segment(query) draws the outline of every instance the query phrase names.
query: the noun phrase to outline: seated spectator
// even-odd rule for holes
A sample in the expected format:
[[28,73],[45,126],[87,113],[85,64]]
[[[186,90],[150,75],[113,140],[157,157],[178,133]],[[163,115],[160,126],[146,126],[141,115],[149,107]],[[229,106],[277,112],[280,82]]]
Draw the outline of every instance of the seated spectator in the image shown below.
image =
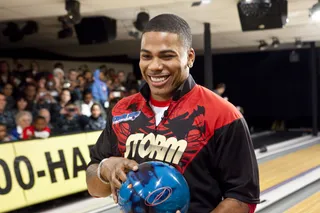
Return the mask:
[[27,108],[28,111],[33,111],[33,110],[35,107],[36,101],[35,103],[37,92],[36,85],[32,84],[28,83],[30,84],[27,84],[24,90],[24,94],[26,99],[28,103]]
[[45,77],[41,77],[37,82],[37,88],[36,103],[39,99],[40,98],[45,95],[48,91],[46,88],[46,83],[47,81]]
[[60,93],[64,83],[64,73],[63,69],[62,69],[58,67],[54,69],[53,72],[55,84],[57,91]]
[[30,112],[26,111],[22,111],[15,115],[15,121],[17,126],[11,131],[11,135],[17,139],[22,139],[22,134],[24,129],[30,126],[32,122],[32,114]]
[[41,110],[40,108],[38,115],[45,118],[47,125],[51,131],[52,133],[54,128],[53,125],[51,123],[51,115],[49,111],[50,110],[48,110],[44,108],[42,108]]
[[76,72],[78,71],[74,69],[70,69],[68,73],[68,80],[70,84],[70,85],[69,89],[73,91],[77,86],[78,85],[77,80],[78,74],[80,73]]
[[63,89],[60,94],[60,99],[58,103],[58,105],[60,108],[60,114],[65,114],[66,112],[65,113],[64,108],[71,100],[71,93],[69,89]]
[[88,119],[86,116],[82,116],[79,110],[74,103],[69,103],[65,106],[64,111],[65,109],[65,114],[61,116],[57,122],[56,127],[58,129],[57,132],[59,132],[61,134],[67,134],[72,133],[81,132],[87,124],[88,123]]
[[7,105],[6,104],[6,109],[11,109],[13,108],[15,104],[15,100],[13,96],[14,88],[12,84],[10,83],[6,83],[3,88],[3,93],[6,97]]
[[21,96],[17,98],[16,103],[12,110],[14,115],[15,114],[16,114],[22,111],[26,111],[28,103],[25,97],[23,96]]
[[[102,107],[99,102],[95,102],[93,98],[91,91],[87,90],[86,90],[83,95],[83,100],[79,101],[78,101],[75,103],[76,105],[80,110],[80,112],[81,114],[86,116],[89,117],[91,116],[91,107],[92,107],[94,103],[97,103],[102,109]],[[105,119],[105,114],[103,109],[102,115]]]
[[25,139],[48,138],[50,135],[50,130],[47,125],[47,123],[44,117],[40,116],[37,116],[34,120],[33,125],[32,125],[28,127],[23,130],[23,139],[27,140]]
[[83,75],[78,75],[77,78],[77,84],[78,84],[76,88],[74,90],[74,99],[75,101],[82,100],[83,98],[83,94],[86,89],[86,83],[85,79]]
[[8,142],[16,140],[16,138],[15,138],[7,133],[7,128],[5,124],[1,123],[0,124],[0,143],[3,142]]
[[87,71],[84,71],[83,75],[85,79],[86,83],[86,89],[92,89],[92,86],[94,81],[93,77],[93,73],[89,70],[85,70]]
[[92,105],[91,110],[91,115],[89,119],[89,122],[85,128],[85,129],[89,131],[94,130],[103,130],[105,128],[106,124],[106,120],[107,119],[103,118],[101,111],[102,113],[102,109],[100,105],[95,103],[95,104]]
[[12,73],[10,71],[10,67],[8,62],[6,61],[0,61],[0,89],[3,88],[6,83],[12,82]]
[[118,71],[117,76],[118,74],[118,78],[120,82],[124,87],[126,83],[126,77],[125,72],[121,70],[122,71]]
[[15,123],[14,114],[11,112],[13,111],[5,110],[6,108],[7,101],[6,103],[6,98],[3,93],[0,93],[0,123],[1,123],[5,124],[7,129],[9,132],[15,127]]
[[56,100],[58,100],[59,94],[58,89],[57,91],[54,79],[49,79],[46,84],[46,88],[52,97]]
[[97,69],[94,74],[94,82],[92,88],[92,94],[93,96],[96,101],[99,101],[100,104],[104,106],[105,102],[108,100],[109,94],[108,88],[106,82],[105,84],[106,78],[106,73],[105,75],[106,69],[105,65],[99,68],[101,69]]

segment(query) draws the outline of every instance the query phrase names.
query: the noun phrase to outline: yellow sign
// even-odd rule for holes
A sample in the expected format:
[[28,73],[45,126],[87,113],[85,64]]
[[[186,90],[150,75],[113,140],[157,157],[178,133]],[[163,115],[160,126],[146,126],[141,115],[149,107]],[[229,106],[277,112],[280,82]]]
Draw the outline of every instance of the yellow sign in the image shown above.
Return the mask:
[[90,147],[95,144],[101,132],[94,132],[58,137],[53,137],[48,139],[16,142],[0,145],[0,212],[4,212],[31,205],[82,191],[86,190],[85,175],[85,169],[90,160],[89,151]]

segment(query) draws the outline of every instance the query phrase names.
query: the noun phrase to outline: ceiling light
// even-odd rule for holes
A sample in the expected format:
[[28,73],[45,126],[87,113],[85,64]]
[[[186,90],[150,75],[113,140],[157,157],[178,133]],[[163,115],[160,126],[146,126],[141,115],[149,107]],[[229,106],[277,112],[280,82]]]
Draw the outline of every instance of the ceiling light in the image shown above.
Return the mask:
[[211,0],[201,0],[202,5],[203,4],[207,4],[211,3]]

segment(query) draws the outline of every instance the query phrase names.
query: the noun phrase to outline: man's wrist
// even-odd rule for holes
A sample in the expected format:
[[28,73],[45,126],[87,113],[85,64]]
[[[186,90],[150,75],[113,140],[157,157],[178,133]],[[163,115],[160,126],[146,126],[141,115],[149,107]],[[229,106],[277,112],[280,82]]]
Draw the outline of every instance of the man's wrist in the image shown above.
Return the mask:
[[105,184],[109,184],[109,182],[107,178],[102,175],[103,163],[109,159],[107,158],[106,158],[102,160],[99,164],[97,171],[97,176],[100,181]]

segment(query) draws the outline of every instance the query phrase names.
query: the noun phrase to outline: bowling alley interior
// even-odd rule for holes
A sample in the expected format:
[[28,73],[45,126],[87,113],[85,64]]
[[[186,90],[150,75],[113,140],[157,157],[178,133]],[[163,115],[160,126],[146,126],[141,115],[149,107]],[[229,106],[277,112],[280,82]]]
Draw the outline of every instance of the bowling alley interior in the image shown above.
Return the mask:
[[[233,108],[237,115],[244,118],[248,144],[257,163],[259,186],[259,199],[251,213],[320,213],[320,103],[320,0],[87,0],[0,0],[0,212],[15,213],[162,213],[157,207],[169,200],[173,189],[165,186],[143,195],[141,203],[148,206],[147,210],[141,207],[127,211],[111,195],[104,197],[95,197],[87,190],[88,170],[93,152],[97,152],[96,142],[101,139],[106,144],[101,149],[111,146],[112,131],[129,138],[136,142],[120,144],[121,138],[114,139],[125,149],[132,145],[135,150],[122,153],[124,158],[140,154],[152,161],[165,161],[171,159],[169,164],[180,168],[184,153],[188,149],[190,140],[173,136],[169,139],[159,139],[176,131],[169,124],[175,121],[181,131],[189,125],[190,119],[184,114],[172,120],[161,120],[159,125],[169,123],[167,133],[159,136],[146,122],[144,129],[127,127],[145,119],[151,121],[158,118],[147,116],[134,105],[127,104],[127,114],[119,115],[120,109],[126,103],[141,100],[143,88],[152,89],[141,68],[146,61],[141,52],[144,31],[150,20],[162,14],[173,14],[185,20],[191,29],[193,50],[195,55],[193,63],[184,65],[181,59],[177,73],[186,67],[197,85],[202,86],[213,97]],[[199,115],[225,113],[216,106],[207,106],[204,112],[188,110],[198,97],[193,97],[191,102],[184,103],[185,112]],[[149,62],[166,67],[172,58],[162,58],[155,55]],[[138,186],[121,182],[131,193]],[[155,139],[148,141],[137,136],[142,133]],[[192,131],[192,138],[202,137],[198,131]],[[204,129],[217,121],[208,119]],[[172,172],[179,172],[179,178],[183,179],[183,169]],[[194,213],[186,209],[177,209],[183,213]],[[166,110],[160,119],[170,116]],[[100,168],[93,174],[100,178]],[[166,154],[160,160],[160,151]],[[135,202],[132,196],[127,202]],[[169,150],[175,146],[175,153]],[[117,131],[113,126],[121,126]],[[193,196],[190,190],[191,205]],[[151,171],[144,169],[150,176]]]

